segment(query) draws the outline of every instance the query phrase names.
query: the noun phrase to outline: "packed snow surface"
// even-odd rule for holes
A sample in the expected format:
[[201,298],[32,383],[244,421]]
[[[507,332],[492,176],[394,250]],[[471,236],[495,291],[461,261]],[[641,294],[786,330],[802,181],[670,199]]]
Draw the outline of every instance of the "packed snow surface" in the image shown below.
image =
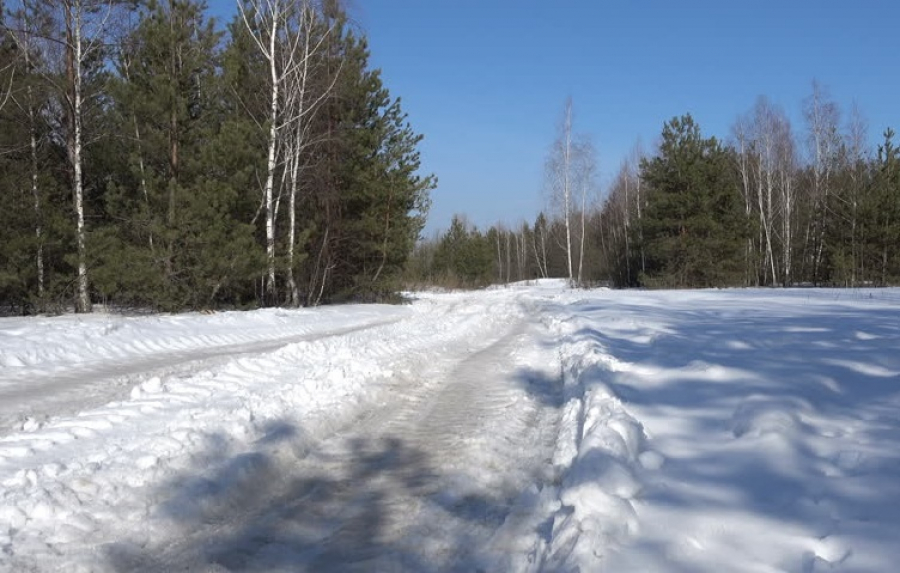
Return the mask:
[[129,317],[112,314],[0,320],[0,572],[57,571],[589,571],[746,572],[894,571],[900,553],[900,290],[796,290],[645,291],[568,290],[562,282],[544,281],[472,293],[412,293],[409,305]]

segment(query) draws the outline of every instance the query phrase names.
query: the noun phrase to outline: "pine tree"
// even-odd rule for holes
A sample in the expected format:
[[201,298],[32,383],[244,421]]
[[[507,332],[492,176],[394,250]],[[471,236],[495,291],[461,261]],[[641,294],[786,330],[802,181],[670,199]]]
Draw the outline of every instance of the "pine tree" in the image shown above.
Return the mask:
[[47,65],[43,58],[41,38],[50,35],[45,28],[49,22],[38,12],[21,7],[9,14],[0,10],[2,37],[0,41],[0,194],[6,207],[0,214],[0,228],[4,232],[0,244],[0,306],[7,306],[23,312],[57,310],[65,306],[62,297],[71,293],[71,279],[75,270],[70,264],[71,245],[75,242],[70,221],[70,203],[65,188],[65,153],[53,131],[53,104]]
[[395,289],[407,258],[411,253],[422,229],[429,202],[428,193],[436,184],[433,176],[419,176],[420,159],[417,147],[422,138],[413,131],[397,99],[392,98],[382,82],[379,71],[368,69],[369,52],[365,38],[357,36],[339,22],[335,40],[322,56],[333,60],[333,64],[318,66],[327,82],[329,70],[341,70],[333,94],[317,118],[316,130],[323,142],[314,150],[312,182],[318,182],[307,196],[307,209],[314,214],[309,255],[309,293],[315,301],[321,293],[330,293],[341,298],[375,299]]
[[[254,252],[248,224],[239,218],[247,213],[235,209],[241,195],[224,176],[234,166],[221,141],[223,116],[218,79],[215,73],[218,57],[215,49],[221,37],[205,14],[205,3],[191,0],[161,2],[150,0],[137,28],[126,43],[118,63],[119,78],[114,87],[119,134],[128,134],[120,141],[128,153],[127,167],[107,188],[107,211],[115,216],[112,225],[106,229],[103,259],[94,274],[97,287],[109,296],[128,293],[122,302],[147,303],[166,309],[205,306],[220,296],[224,285],[242,276],[234,266]],[[226,136],[241,137],[227,129]]]
[[872,197],[867,206],[866,233],[868,240],[867,263],[876,284],[885,285],[895,283],[900,277],[900,258],[896,254],[897,246],[900,242],[900,148],[896,147],[893,141],[895,133],[890,127],[884,134],[884,141],[879,147],[875,168]]
[[671,120],[665,124],[658,156],[641,162],[641,178],[649,187],[648,203],[643,223],[643,233],[646,244],[647,270],[644,278],[645,284],[687,287],[698,287],[740,284],[740,260],[745,221],[742,214],[737,182],[729,153],[715,138],[704,139],[698,126],[689,114]]

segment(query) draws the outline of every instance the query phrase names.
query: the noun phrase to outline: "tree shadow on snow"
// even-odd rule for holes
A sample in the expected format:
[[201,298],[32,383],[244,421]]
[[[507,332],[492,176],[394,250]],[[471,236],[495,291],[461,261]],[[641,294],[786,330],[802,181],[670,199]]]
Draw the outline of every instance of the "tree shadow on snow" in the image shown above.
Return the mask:
[[[115,571],[413,571],[426,573],[451,570],[472,571],[482,570],[484,535],[502,525],[514,501],[473,486],[454,489],[454,484],[474,483],[479,468],[459,468],[449,475],[434,456],[452,456],[454,452],[428,452],[390,435],[345,440],[339,433],[318,442],[307,437],[296,423],[279,419],[265,426],[251,448],[232,443],[227,435],[210,434],[203,449],[193,454],[190,467],[167,481],[151,495],[158,501],[147,518],[146,536],[119,541],[105,548],[106,563]],[[523,372],[516,378],[542,401],[557,401],[543,385],[555,383],[534,372]],[[404,526],[408,515],[418,515],[411,538]],[[456,525],[448,532],[441,527],[448,520]]]
[[900,309],[873,304],[871,308],[838,305],[803,308],[798,313],[766,308],[746,311],[647,308],[637,305],[614,305],[618,317],[646,317],[649,313],[655,320],[610,326],[610,309],[597,306],[595,323],[572,334],[572,342],[589,340],[617,360],[593,376],[607,387],[640,417],[668,425],[660,433],[685,443],[703,439],[714,447],[682,448],[668,459],[661,475],[673,483],[692,484],[689,495],[678,488],[649,488],[643,495],[646,501],[698,511],[750,511],[761,519],[793,524],[819,537],[834,533],[838,520],[850,520],[867,530],[869,542],[890,547],[900,527],[900,509],[891,500],[900,499],[900,455],[892,448],[877,447],[900,441]]

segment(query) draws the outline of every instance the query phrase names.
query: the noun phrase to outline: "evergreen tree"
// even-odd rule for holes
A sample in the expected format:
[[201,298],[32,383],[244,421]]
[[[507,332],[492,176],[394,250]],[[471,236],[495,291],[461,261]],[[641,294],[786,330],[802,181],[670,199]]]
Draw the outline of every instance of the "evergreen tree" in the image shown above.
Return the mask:
[[648,205],[642,222],[647,262],[644,284],[686,287],[698,287],[739,284],[741,248],[745,225],[736,178],[729,153],[715,138],[704,139],[698,126],[689,114],[671,120],[665,124],[658,156],[641,162],[641,178],[649,186]]
[[70,264],[71,246],[74,242],[69,212],[69,197],[65,189],[65,153],[54,134],[51,92],[39,37],[46,34],[47,20],[38,18],[39,14],[21,8],[10,14],[0,10],[0,148],[0,191],[5,207],[0,213],[0,227],[4,235],[0,243],[0,306],[23,311],[44,311],[64,307],[63,296],[71,293],[74,269]]
[[379,71],[368,69],[369,50],[366,41],[339,23],[334,45],[323,56],[335,60],[332,64],[319,66],[327,81],[329,70],[339,69],[339,76],[330,101],[319,115],[316,128],[323,142],[314,151],[315,174],[309,180],[318,183],[308,198],[308,207],[317,214],[309,226],[312,230],[309,255],[311,279],[310,295],[321,292],[342,298],[377,298],[396,289],[404,266],[422,229],[429,204],[429,191],[436,185],[433,176],[419,176],[420,159],[417,147],[422,138],[411,129],[398,99],[392,98],[382,82]]
[[16,106],[17,99],[23,96],[23,82],[28,80],[28,71],[23,64],[20,49],[12,32],[7,30],[4,24],[5,12],[0,4],[0,29],[4,33],[0,39],[0,194],[4,207],[0,212],[0,225],[8,239],[0,242],[0,300],[8,307],[21,312],[29,309],[31,296],[35,289],[36,275],[33,256],[37,251],[37,242],[34,230],[36,226],[35,213],[29,191],[30,185],[30,173],[28,147],[29,136],[27,120]]
[[[124,46],[118,62],[119,78],[114,87],[118,125],[122,147],[128,150],[127,163],[107,188],[107,211],[115,216],[112,223],[101,236],[103,257],[95,273],[96,288],[122,302],[135,302],[169,309],[206,306],[221,294],[223,286],[241,276],[236,271],[254,253],[249,228],[240,218],[239,193],[224,176],[234,165],[221,140],[223,132],[216,70],[219,35],[214,29],[214,22],[205,16],[206,3],[190,0],[149,1],[143,18]],[[227,129],[224,136],[241,137]]]
[[881,285],[894,284],[900,277],[900,259],[897,255],[897,246],[900,242],[900,151],[893,142],[894,132],[891,128],[884,132],[884,141],[879,147],[875,168],[872,196],[866,207],[865,228],[867,240],[867,266],[875,283]]
[[477,229],[469,228],[462,216],[453,216],[450,227],[438,243],[434,258],[435,272],[442,277],[442,283],[454,286],[477,287],[490,284],[495,276],[493,270],[494,253],[490,239],[481,234]]

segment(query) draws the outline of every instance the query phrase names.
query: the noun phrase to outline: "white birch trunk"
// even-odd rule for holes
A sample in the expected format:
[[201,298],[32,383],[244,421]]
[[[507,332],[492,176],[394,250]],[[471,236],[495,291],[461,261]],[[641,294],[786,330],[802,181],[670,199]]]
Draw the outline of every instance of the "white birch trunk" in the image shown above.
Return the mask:
[[[300,155],[299,151],[294,151],[291,160],[291,169],[289,203],[289,239],[288,248],[287,279],[290,296],[290,305],[297,308],[300,304],[299,290],[294,275],[294,266],[296,235],[296,206],[298,190],[298,186]],[[300,143],[295,141],[295,145]]]
[[82,164],[82,69],[83,47],[82,41],[83,7],[80,0],[76,0],[67,7],[67,18],[71,35],[68,48],[73,51],[71,76],[72,88],[72,115],[73,139],[70,151],[73,170],[73,191],[76,215],[77,267],[77,279],[76,312],[91,312],[91,304],[89,296],[89,284],[87,272],[85,230],[84,198]]
[[564,125],[563,160],[563,187],[564,209],[564,217],[566,236],[566,252],[568,275],[570,284],[574,277],[573,270],[571,240],[570,201],[571,190],[570,185],[572,122],[572,104],[570,99],[566,105]]
[[508,284],[511,280],[511,251],[510,242],[512,231],[507,231],[506,234],[506,283]]
[[[37,131],[33,87],[29,84],[27,88],[29,129],[30,141],[31,181],[31,189],[35,218],[35,234],[37,245],[35,259],[38,283],[38,297],[41,305],[43,307],[45,291],[43,244],[42,210],[40,196],[38,169],[37,142]],[[25,52],[26,67],[30,69],[30,53],[26,46]]]
[[585,214],[586,208],[586,196],[587,190],[586,188],[587,182],[584,182],[582,188],[581,220],[581,231],[579,255],[578,271],[577,280],[579,285],[582,285],[583,275],[584,247],[585,243],[586,227],[586,218]]
[[269,125],[267,157],[267,169],[265,186],[266,224],[267,281],[265,291],[269,303],[274,303],[275,291],[275,214],[273,202],[276,161],[277,132],[279,115],[279,92],[280,82],[275,55],[276,41],[280,3],[274,2],[273,15],[270,33],[268,58],[271,84]]

